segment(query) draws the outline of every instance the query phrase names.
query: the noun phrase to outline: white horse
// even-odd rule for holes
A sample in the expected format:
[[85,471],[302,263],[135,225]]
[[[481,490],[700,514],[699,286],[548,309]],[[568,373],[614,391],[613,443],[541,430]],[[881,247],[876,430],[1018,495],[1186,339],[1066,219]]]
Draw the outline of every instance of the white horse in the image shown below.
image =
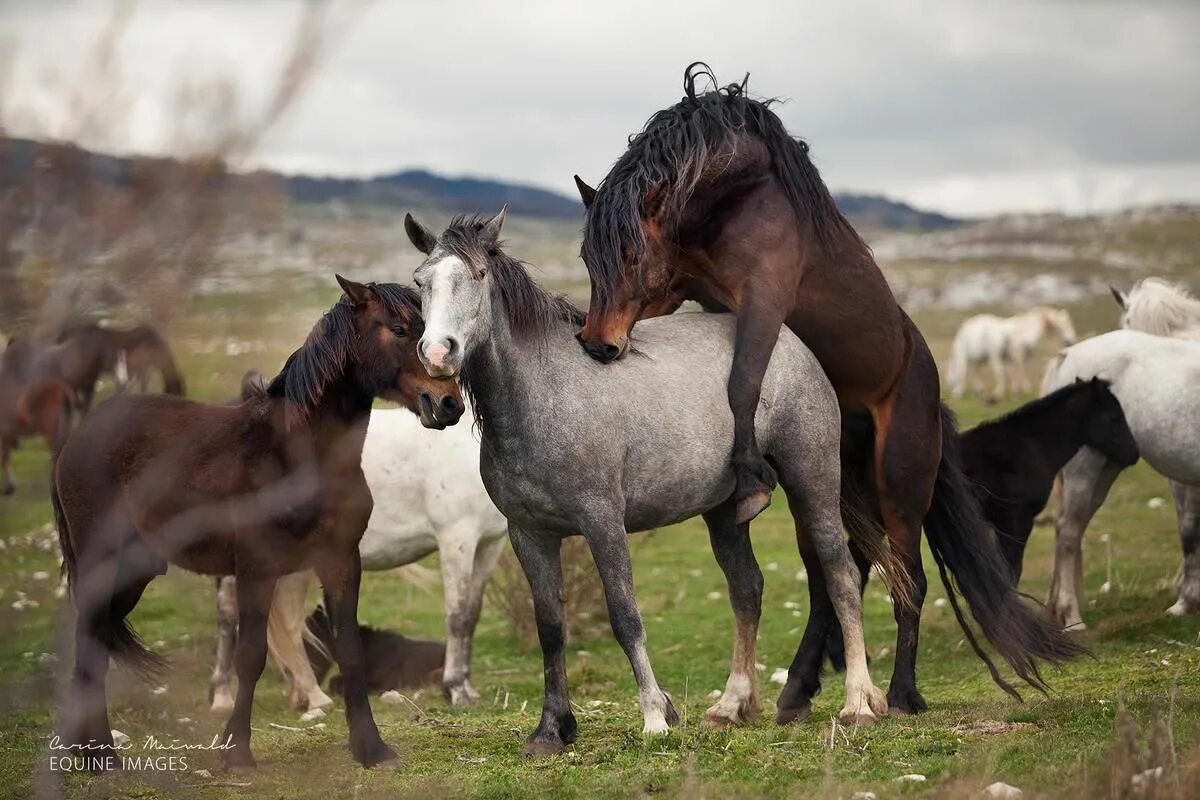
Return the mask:
[[[1005,364],[1011,364],[1013,369],[1013,388],[1016,393],[1031,392],[1032,386],[1026,371],[1026,362],[1048,332],[1056,332],[1066,346],[1073,344],[1077,337],[1068,310],[1038,307],[1006,319],[990,314],[977,315],[964,320],[953,341],[946,380],[954,398],[962,398],[973,367],[986,363],[990,364],[995,379],[994,394],[998,397],[1007,396],[1008,380]],[[976,371],[971,390],[982,397],[984,393],[982,380]]]
[[[362,467],[374,500],[374,508],[360,546],[363,570],[386,570],[413,563],[437,551],[440,556],[446,614],[447,642],[442,689],[455,706],[472,704],[479,696],[470,683],[472,639],[480,613],[485,585],[502,551],[507,532],[507,522],[488,497],[479,473],[479,444],[469,423],[437,432],[423,428],[416,416],[403,409],[373,411],[362,455]],[[302,643],[307,611],[306,596],[315,576],[310,570],[279,580],[268,624],[271,655],[291,681],[291,702],[294,708],[332,708],[332,702],[316,681]],[[218,583],[218,658],[212,677],[212,710],[218,712],[232,707],[229,679],[237,619],[231,578]]]
[[1182,286],[1154,277],[1139,281],[1127,295],[1110,286],[1114,298],[1123,310],[1122,327],[1126,329],[1137,330],[1156,335],[1200,341],[1200,301],[1192,297]]
[[[1078,378],[1103,377],[1111,382],[1111,389],[1120,401],[1143,458],[1170,481],[1178,516],[1185,565],[1177,601],[1166,611],[1170,614],[1200,613],[1200,401],[1200,341],[1122,329],[1089,339],[1060,353],[1048,366],[1042,389],[1046,394]],[[1067,627],[1084,628],[1079,608],[1082,589],[1082,539],[1088,523],[1104,501],[1120,469],[1091,448],[1085,448],[1061,471],[1062,500],[1056,526],[1055,570],[1048,602],[1049,612]],[[1188,335],[1193,329],[1185,323],[1189,319],[1200,321],[1199,304],[1181,290],[1156,279],[1146,279],[1127,296],[1112,291],[1125,311],[1121,324]]]

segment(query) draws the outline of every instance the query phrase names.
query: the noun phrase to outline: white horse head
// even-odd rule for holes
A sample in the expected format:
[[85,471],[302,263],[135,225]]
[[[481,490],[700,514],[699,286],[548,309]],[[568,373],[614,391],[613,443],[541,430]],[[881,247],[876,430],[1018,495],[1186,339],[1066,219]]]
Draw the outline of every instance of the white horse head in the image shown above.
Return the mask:
[[1046,325],[1051,329],[1057,332],[1066,346],[1076,343],[1077,337],[1073,322],[1068,310],[1044,307],[1039,309]]
[[1192,297],[1189,292],[1180,285],[1158,278],[1147,278],[1137,282],[1127,296],[1112,288],[1114,297],[1123,310],[1121,327],[1161,336],[1200,337],[1200,301]]

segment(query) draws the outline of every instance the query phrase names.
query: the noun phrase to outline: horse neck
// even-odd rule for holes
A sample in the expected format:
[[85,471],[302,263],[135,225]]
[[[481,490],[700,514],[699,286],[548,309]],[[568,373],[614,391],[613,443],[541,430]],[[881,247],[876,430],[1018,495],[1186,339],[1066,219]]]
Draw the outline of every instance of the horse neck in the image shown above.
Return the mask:
[[1086,421],[1090,406],[1082,413],[1077,413],[1076,408],[1085,404],[1078,402],[1076,393],[1072,392],[1056,399],[1053,403],[1043,404],[1012,421],[1012,425],[1023,438],[1033,442],[1039,450],[1055,467],[1056,471],[1066,464],[1085,443]]
[[518,341],[511,330],[503,309],[497,306],[492,311],[493,326],[488,340],[467,356],[464,368],[470,396],[485,437],[493,442],[502,442],[509,439],[519,440],[528,436],[532,423],[529,400],[539,386],[549,388],[551,384],[548,367],[552,359],[550,352],[556,345],[551,339],[536,343]]
[[349,375],[343,375],[327,387],[320,402],[311,410],[304,426],[306,435],[310,438],[315,451],[319,457],[335,457],[338,463],[359,464],[374,397]]

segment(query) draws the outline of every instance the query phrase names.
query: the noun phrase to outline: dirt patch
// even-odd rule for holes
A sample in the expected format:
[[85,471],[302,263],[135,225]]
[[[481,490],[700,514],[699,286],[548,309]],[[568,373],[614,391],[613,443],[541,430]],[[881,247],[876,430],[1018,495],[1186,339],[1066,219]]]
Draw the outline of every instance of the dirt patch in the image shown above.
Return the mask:
[[972,734],[987,736],[1000,735],[1023,730],[1032,730],[1035,726],[1031,723],[1012,723],[995,720],[980,720],[954,726],[951,730],[954,734],[962,736]]

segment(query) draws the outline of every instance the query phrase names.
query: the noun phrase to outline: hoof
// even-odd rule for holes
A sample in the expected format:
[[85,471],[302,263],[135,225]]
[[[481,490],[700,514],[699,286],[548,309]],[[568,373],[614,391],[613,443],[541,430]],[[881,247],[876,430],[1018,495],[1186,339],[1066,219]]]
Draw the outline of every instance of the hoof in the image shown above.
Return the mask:
[[7,484],[0,488],[0,495],[11,496],[15,491],[15,486],[12,484]]
[[777,709],[776,722],[779,725],[786,725],[798,722],[802,722],[807,719],[811,712],[811,702],[804,705]]
[[314,710],[318,709],[324,711],[331,711],[334,706],[334,701],[327,695],[322,692],[309,697],[307,701],[307,710]]
[[760,713],[755,709],[747,709],[741,708],[732,712],[725,709],[720,709],[713,707],[706,712],[703,722],[709,728],[720,729],[748,724],[757,718]]
[[922,696],[916,689],[912,688],[908,690],[889,691],[887,698],[888,714],[913,715],[926,711],[928,707]]
[[561,740],[555,739],[537,739],[527,742],[524,746],[522,752],[522,756],[534,758],[553,756],[559,754],[565,750],[565,745]]
[[229,751],[225,751],[226,754],[223,760],[223,769],[226,773],[235,774],[247,774],[253,772],[257,769],[257,762],[251,753],[246,748],[242,754],[237,753],[239,748]]
[[1200,605],[1196,606],[1189,605],[1184,599],[1180,598],[1170,607],[1165,612],[1166,615],[1176,617],[1182,617],[1190,614],[1194,614],[1200,611]]
[[233,712],[234,705],[232,699],[227,697],[223,698],[218,697],[214,697],[210,709],[213,714],[227,715]]
[[680,718],[669,695],[664,692],[665,706],[666,704],[664,715],[666,723],[670,727],[677,727],[680,723]]
[[386,771],[397,771],[401,769],[401,763],[398,757],[394,757],[369,765],[363,765],[369,768]]
[[443,687],[443,693],[453,707],[467,707],[475,705],[481,699],[479,694],[468,682],[454,686],[447,686]]
[[771,496],[769,492],[763,491],[757,491],[738,501],[736,505],[736,523],[740,525],[750,522],[769,506]]
[[853,712],[843,710],[839,715],[839,720],[843,726],[850,727],[865,725],[873,725],[879,720],[875,713],[869,710],[865,710]]

